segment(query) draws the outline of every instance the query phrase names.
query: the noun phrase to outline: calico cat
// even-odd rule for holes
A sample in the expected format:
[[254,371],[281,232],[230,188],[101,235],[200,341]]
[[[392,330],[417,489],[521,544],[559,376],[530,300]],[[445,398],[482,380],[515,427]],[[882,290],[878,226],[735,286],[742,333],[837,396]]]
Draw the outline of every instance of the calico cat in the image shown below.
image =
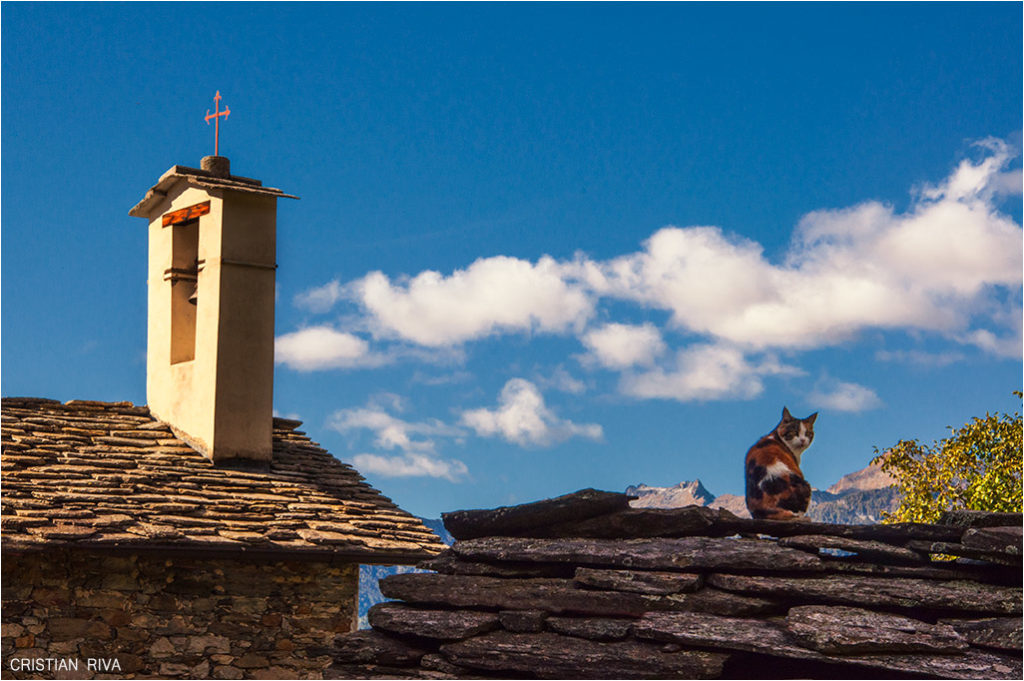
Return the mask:
[[809,505],[812,490],[805,479],[799,466],[802,453],[808,448],[814,437],[813,425],[817,417],[815,413],[803,419],[794,418],[784,406],[781,421],[772,432],[763,437],[751,447],[746,456],[745,466],[746,478],[746,505],[754,519],[794,519],[804,515]]

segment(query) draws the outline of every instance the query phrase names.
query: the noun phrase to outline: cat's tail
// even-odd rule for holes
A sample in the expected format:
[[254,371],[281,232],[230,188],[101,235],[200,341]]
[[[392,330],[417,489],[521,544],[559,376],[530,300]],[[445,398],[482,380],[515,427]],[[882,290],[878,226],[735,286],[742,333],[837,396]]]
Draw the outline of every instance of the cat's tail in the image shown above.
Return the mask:
[[783,509],[774,509],[770,511],[764,511],[752,512],[752,517],[756,519],[783,520],[798,520],[804,518],[804,513],[795,513],[791,511]]

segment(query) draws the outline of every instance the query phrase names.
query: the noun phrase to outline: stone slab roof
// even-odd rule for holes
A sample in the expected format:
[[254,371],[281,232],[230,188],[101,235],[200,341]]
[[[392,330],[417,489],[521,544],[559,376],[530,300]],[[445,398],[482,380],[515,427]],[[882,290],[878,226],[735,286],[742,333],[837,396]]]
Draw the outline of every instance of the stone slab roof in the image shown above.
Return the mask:
[[328,650],[336,662],[327,670],[330,678],[540,678],[565,679],[642,678],[1022,678],[1021,513],[954,512],[936,524],[853,525],[741,519],[727,511],[695,506],[673,509],[632,509],[627,495],[587,490],[522,506],[444,513],[445,527],[457,540],[450,550],[418,566],[435,572],[392,575],[380,581],[381,593],[393,600],[372,606],[367,616],[372,629],[339,636]]
[[147,407],[124,402],[59,401],[31,398],[2,399],[2,464],[2,544],[4,551],[75,547],[120,550],[192,550],[284,554],[294,557],[351,559],[366,563],[412,563],[439,552],[444,544],[418,520],[366,483],[356,470],[336,459],[297,429],[301,422],[274,418],[273,462],[260,468],[219,468],[175,436],[168,425],[153,419]]
[[175,165],[163,174],[155,185],[148,190],[143,199],[129,211],[129,215],[136,217],[147,217],[151,208],[163,198],[177,182],[184,181],[192,185],[209,189],[226,189],[248,193],[262,194],[284,198],[299,199],[294,195],[288,194],[277,188],[264,187],[259,180],[237,176],[221,177],[209,171],[180,165]]

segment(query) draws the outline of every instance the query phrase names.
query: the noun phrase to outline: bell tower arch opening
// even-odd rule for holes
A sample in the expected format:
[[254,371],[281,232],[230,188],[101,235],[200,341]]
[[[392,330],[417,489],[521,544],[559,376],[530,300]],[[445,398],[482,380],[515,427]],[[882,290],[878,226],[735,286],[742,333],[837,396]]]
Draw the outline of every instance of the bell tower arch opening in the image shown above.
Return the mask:
[[195,360],[196,327],[198,295],[199,257],[199,219],[193,219],[172,226],[172,266],[165,271],[165,280],[170,283],[171,306],[170,342],[170,364]]

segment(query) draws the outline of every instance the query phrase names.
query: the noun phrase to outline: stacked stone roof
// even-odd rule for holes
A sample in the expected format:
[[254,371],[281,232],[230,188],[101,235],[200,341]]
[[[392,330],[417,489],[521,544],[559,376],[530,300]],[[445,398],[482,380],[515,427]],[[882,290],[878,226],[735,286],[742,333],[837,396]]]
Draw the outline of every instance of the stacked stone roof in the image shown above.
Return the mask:
[[273,458],[270,464],[241,467],[216,466],[179,439],[167,424],[153,419],[147,407],[124,402],[59,401],[30,398],[3,398],[2,410],[2,544],[4,551],[27,551],[54,548],[242,552],[301,558],[357,560],[366,563],[412,563],[439,552],[444,545],[419,521],[369,485],[353,468],[337,460],[298,429],[301,422],[274,418]]
[[742,519],[727,511],[695,506],[678,509],[631,509],[626,495],[586,490],[560,498],[517,507],[444,514],[446,527],[458,541],[446,552],[419,565],[434,573],[400,574],[380,581],[383,595],[398,600],[375,605],[368,614],[372,629],[339,636],[331,652],[337,662],[328,673],[343,678],[1021,678],[1021,514],[950,513],[938,524],[851,525]]

